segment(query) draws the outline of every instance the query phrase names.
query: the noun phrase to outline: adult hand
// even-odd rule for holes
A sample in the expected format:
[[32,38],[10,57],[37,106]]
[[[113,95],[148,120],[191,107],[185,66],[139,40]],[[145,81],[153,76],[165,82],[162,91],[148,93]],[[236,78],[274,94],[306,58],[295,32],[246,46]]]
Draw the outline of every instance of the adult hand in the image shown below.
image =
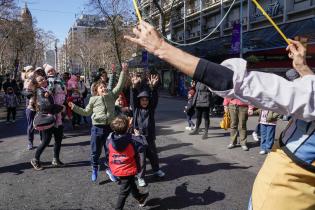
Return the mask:
[[292,64],[294,69],[296,69],[301,76],[309,75],[310,74],[314,74],[308,66],[306,62],[306,48],[298,41],[293,40],[289,39],[290,43],[292,43],[285,49],[289,52],[288,56],[293,60]]
[[227,113],[228,111],[228,107],[226,106],[224,106],[224,112]]
[[134,134],[137,136],[141,135],[140,134],[139,130],[135,129],[134,130]]
[[143,47],[149,52],[154,54],[158,56],[158,51],[163,44],[164,40],[160,35],[154,28],[153,26],[148,23],[144,21],[140,21],[139,25],[133,29],[133,32],[136,37],[126,36],[124,36],[124,38],[139,45]]

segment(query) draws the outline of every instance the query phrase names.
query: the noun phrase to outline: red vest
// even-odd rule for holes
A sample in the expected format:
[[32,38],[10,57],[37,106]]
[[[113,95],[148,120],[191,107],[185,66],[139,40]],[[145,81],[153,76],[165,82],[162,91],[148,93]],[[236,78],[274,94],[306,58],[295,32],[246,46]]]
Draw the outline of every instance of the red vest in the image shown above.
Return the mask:
[[120,177],[127,176],[133,176],[137,174],[137,165],[135,157],[135,152],[133,147],[130,143],[128,145],[124,151],[116,151],[113,147],[111,143],[109,143],[109,166],[113,175],[116,176]]

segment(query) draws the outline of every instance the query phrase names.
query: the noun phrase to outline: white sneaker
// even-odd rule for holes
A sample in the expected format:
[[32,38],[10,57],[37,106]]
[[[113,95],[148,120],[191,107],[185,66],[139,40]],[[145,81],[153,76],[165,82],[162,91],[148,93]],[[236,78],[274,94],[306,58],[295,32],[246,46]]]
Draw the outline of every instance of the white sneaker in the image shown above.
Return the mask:
[[246,145],[242,145],[244,146],[241,146],[242,150],[244,151],[248,151],[249,149]]
[[259,140],[258,135],[255,131],[254,133],[253,131],[252,136],[254,140],[254,141],[258,142]]
[[184,128],[187,130],[191,130],[191,127],[188,126]]
[[264,155],[268,153],[264,150],[261,150],[259,153],[260,155]]
[[138,178],[138,186],[141,187],[145,187],[147,185],[144,179],[142,178]]
[[161,178],[165,176],[165,174],[162,170],[159,170],[153,174]]

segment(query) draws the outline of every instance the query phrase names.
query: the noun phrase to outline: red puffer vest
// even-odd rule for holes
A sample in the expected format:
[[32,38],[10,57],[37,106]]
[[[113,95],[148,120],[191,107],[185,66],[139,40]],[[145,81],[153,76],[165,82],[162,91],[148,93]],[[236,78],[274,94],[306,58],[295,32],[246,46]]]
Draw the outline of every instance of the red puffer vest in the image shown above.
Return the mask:
[[110,142],[108,146],[109,148],[109,166],[114,176],[122,177],[125,176],[133,176],[137,174],[137,167],[134,148],[131,144],[128,145],[124,151],[116,151]]

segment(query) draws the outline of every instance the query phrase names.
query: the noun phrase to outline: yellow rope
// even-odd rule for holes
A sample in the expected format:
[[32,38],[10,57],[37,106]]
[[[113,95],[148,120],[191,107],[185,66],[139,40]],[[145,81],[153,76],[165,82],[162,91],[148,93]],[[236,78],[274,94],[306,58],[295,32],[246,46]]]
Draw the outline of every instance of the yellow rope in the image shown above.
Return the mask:
[[134,9],[135,9],[139,22],[142,20],[140,12],[137,4],[137,0],[133,0]]
[[269,21],[278,32],[283,38],[287,43],[287,44],[291,44],[290,43],[288,39],[281,30],[271,18],[265,11],[261,6],[256,0],[252,0],[253,2],[262,13]]

